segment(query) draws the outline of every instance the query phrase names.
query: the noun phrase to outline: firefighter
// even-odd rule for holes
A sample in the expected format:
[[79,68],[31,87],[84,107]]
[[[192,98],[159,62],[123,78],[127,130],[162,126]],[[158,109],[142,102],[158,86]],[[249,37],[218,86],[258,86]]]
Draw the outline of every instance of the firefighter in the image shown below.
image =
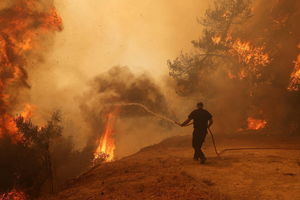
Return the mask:
[[197,103],[197,107],[198,108],[191,112],[187,119],[182,123],[177,123],[181,126],[184,127],[188,125],[193,119],[193,128],[194,126],[193,134],[192,145],[194,149],[194,160],[197,161],[200,159],[200,164],[204,164],[206,160],[206,158],[204,154],[201,149],[203,143],[207,134],[207,129],[210,128],[213,123],[212,115],[207,111],[208,110],[203,109],[203,104],[204,103],[201,102]]

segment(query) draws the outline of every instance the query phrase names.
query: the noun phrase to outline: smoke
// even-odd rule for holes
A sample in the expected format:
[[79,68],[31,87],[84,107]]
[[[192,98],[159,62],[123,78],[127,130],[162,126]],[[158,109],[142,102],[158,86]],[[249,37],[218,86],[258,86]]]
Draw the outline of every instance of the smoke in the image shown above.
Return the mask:
[[[45,171],[46,166],[45,151],[48,145],[46,141],[42,137],[46,135],[43,128],[36,127],[27,119],[31,116],[29,93],[32,85],[29,80],[30,75],[29,70],[38,67],[40,63],[43,63],[45,54],[51,47],[55,33],[62,30],[62,23],[61,19],[57,13],[52,0],[7,0],[3,0],[0,5],[0,110],[0,142],[1,152],[0,159],[1,177],[4,177],[0,185],[0,191],[4,192],[14,188],[26,189],[31,195],[37,194],[48,175]],[[20,126],[20,119],[24,119],[25,116],[26,123]],[[17,113],[23,117],[18,118],[14,116]],[[22,112],[25,106],[24,113]],[[48,134],[48,141],[50,137]]]
[[47,52],[47,56],[39,68],[35,68],[29,71],[29,82],[31,83],[30,102],[36,106],[36,113],[33,117],[35,122],[42,123],[44,119],[48,118],[48,113],[55,109],[61,109],[65,122],[65,137],[72,136],[75,144],[74,148],[79,149],[84,148],[87,142],[89,129],[83,121],[81,112],[79,108],[80,101],[78,97],[88,89],[88,82],[97,74],[103,73],[113,66],[122,65],[128,65],[133,74],[147,73],[161,88],[165,81],[161,78],[167,75],[166,60],[182,50],[191,49],[190,40],[198,35],[201,29],[198,25],[196,18],[200,16],[209,3],[197,0],[190,0],[183,2],[179,0],[170,2],[169,0],[146,2],[135,0],[115,1],[82,0],[77,1],[65,0],[54,2],[64,23],[64,30],[56,36],[52,51]]
[[263,6],[264,1],[256,1],[253,13],[254,16],[247,25],[245,30],[240,32],[242,36],[249,40],[253,40],[257,43],[264,43],[272,59],[270,65],[266,69],[266,77],[261,77],[269,82],[257,88],[253,102],[257,110],[261,110],[268,121],[273,132],[286,133],[295,134],[300,127],[297,124],[299,120],[297,112],[294,111],[299,109],[299,104],[294,102],[299,101],[299,92],[295,91],[290,91],[288,88],[290,84],[290,76],[293,71],[297,57],[300,52],[298,46],[299,42],[300,28],[297,24],[300,16],[300,2],[295,0],[281,1],[283,0],[277,1],[269,1],[269,7]]
[[[119,95],[113,98],[114,102],[118,100],[136,101],[144,104],[156,112],[173,118],[174,114],[170,112],[169,104],[162,89],[161,76],[167,73],[166,60],[174,56],[181,50],[190,48],[188,41],[196,35],[195,27],[202,29],[197,24],[196,19],[207,5],[201,1],[193,0],[183,2],[179,0],[173,1],[160,1],[144,2],[136,0],[116,1],[83,0],[75,2],[70,0],[55,1],[56,12],[54,12],[54,1],[48,0],[31,1],[19,0],[8,1],[0,1],[1,16],[0,21],[2,28],[6,22],[14,28],[14,19],[20,17],[20,24],[24,25],[14,33],[18,42],[26,47],[17,55],[16,61],[23,61],[18,70],[22,72],[15,82],[4,90],[10,94],[10,104],[2,107],[14,114],[22,112],[24,102],[33,105],[34,109],[32,119],[34,124],[43,125],[53,110],[60,109],[62,113],[64,131],[61,139],[52,144],[51,150],[54,164],[55,178],[58,184],[67,179],[78,174],[89,166],[96,143],[92,140],[101,137],[104,119],[102,115],[106,106],[88,99],[84,102],[83,94],[88,94],[95,85],[87,83],[97,74],[103,73],[115,65],[129,65],[131,70],[127,69],[120,76],[134,77],[137,87],[130,86],[125,93],[115,88]],[[137,151],[141,147],[155,143],[171,134],[165,130],[170,130],[170,124],[147,114],[143,109],[131,106],[123,108],[117,125],[117,155],[121,157]],[[110,100],[109,89],[102,92],[94,92],[95,97],[89,96],[95,101],[99,99],[104,103]],[[64,24],[64,30],[55,36],[55,32],[62,29],[62,19]],[[142,84],[149,86],[148,90],[143,90]],[[25,13],[17,12],[15,8],[19,8]],[[99,94],[105,94],[103,98],[97,98]],[[119,78],[123,78],[121,84],[127,83],[124,77]],[[145,70],[148,75],[141,75]],[[26,37],[18,38],[24,33]],[[128,140],[132,141],[129,147]],[[32,45],[28,50],[28,44]]]
[[[167,121],[161,117],[156,117],[147,111],[148,109],[163,116],[175,119],[175,115],[170,112],[166,98],[159,87],[150,77],[144,74],[140,75],[136,75],[131,72],[128,67],[112,67],[109,71],[98,76],[90,83],[90,89],[81,99],[82,102],[81,109],[86,122],[90,128],[93,145],[95,145],[94,141],[101,136],[104,127],[103,124],[105,121],[105,115],[113,110],[114,107],[120,107],[119,120],[116,126],[116,133],[115,135],[117,142],[116,146],[117,150],[117,156],[121,157],[130,153],[136,151],[144,145],[159,141],[158,138],[163,138],[167,136],[170,129],[172,129],[172,123]],[[142,106],[146,106],[147,110]],[[126,145],[121,143],[126,143]]]
[[[297,124],[299,113],[294,110],[299,108],[299,92],[289,88],[293,79],[297,82],[298,78],[291,79],[291,74],[296,74],[297,66],[296,60],[299,53],[299,27],[297,23],[300,11],[299,1],[269,1],[269,6],[265,6],[265,1],[238,1],[224,0],[226,1],[216,1],[217,6],[207,11],[202,22],[207,29],[203,33],[200,40],[193,41],[195,48],[199,50],[200,54],[216,54],[209,57],[203,57],[192,54],[184,55],[169,63],[171,75],[177,80],[176,90],[186,98],[198,98],[204,100],[214,115],[216,123],[214,127],[220,132],[231,133],[241,128],[247,129],[247,118],[266,119],[269,132],[278,133],[282,130],[293,135],[300,129]],[[237,23],[233,23],[227,26],[226,18],[237,13],[244,8],[246,13],[251,12],[246,18],[241,17],[236,19]],[[255,60],[259,57],[263,58],[262,64],[251,63],[251,59]],[[236,56],[230,55],[235,51],[239,54]],[[183,68],[190,73],[185,74],[185,71],[179,71]],[[229,10],[236,7],[233,13]],[[219,24],[221,19],[225,24]],[[296,89],[298,84],[292,84]]]
[[62,29],[62,22],[56,11],[52,1],[32,1],[16,0],[14,1],[2,1],[0,13],[0,22],[1,26],[0,31],[0,63],[1,67],[0,76],[0,111],[1,121],[0,136],[4,134],[15,135],[14,131],[12,131],[11,116],[14,111],[20,111],[20,105],[23,106],[21,102],[24,101],[24,89],[29,89],[30,85],[28,81],[28,74],[27,70],[42,61],[42,56],[41,51],[46,51],[52,40],[53,33]]
[[[271,64],[263,69],[264,73],[260,79],[265,84],[253,84],[250,79],[242,80],[228,78],[229,63],[218,60],[218,64],[221,68],[211,68],[203,74],[194,73],[195,77],[200,74],[204,79],[190,82],[197,92],[186,96],[180,96],[173,80],[167,76],[168,71],[166,60],[175,58],[180,51],[195,52],[190,42],[200,36],[202,28],[195,19],[200,18],[209,1],[191,0],[184,1],[178,0],[160,0],[152,1],[126,0],[122,1],[84,0],[74,1],[70,0],[56,1],[55,3],[64,22],[64,31],[53,39],[54,33],[62,28],[60,19],[53,9],[53,1],[47,0],[34,1],[37,5],[33,8],[24,0],[0,1],[0,50],[1,66],[11,63],[8,71],[1,71],[0,112],[5,113],[13,113],[21,110],[24,102],[34,104],[37,110],[32,119],[37,123],[42,123],[54,109],[62,110],[64,122],[64,137],[53,148],[59,178],[59,182],[81,171],[88,166],[90,159],[104,128],[105,114],[111,110],[114,104],[131,103],[139,103],[145,105],[152,111],[173,119],[183,120],[198,101],[203,101],[207,109],[214,114],[215,122],[214,128],[221,132],[231,133],[242,127],[246,127],[247,116],[266,119],[274,129],[282,128],[284,124],[296,115],[298,93],[287,91],[294,63],[299,53],[299,27],[297,23],[299,16],[299,2],[295,0],[281,1],[271,0],[266,7],[264,0],[253,1],[252,16],[244,25],[235,24],[230,31],[233,37],[250,42],[252,46],[266,46],[265,51],[271,56]],[[121,106],[116,126],[116,154],[119,158],[135,152],[140,148],[157,142],[177,132],[173,129],[173,125],[150,115],[142,108],[133,106]],[[12,42],[17,47],[21,47],[17,52],[15,48],[5,46]],[[237,62],[233,65],[237,73],[242,66]],[[298,126],[295,120],[287,126]],[[20,19],[22,26],[15,26]],[[66,160],[66,166],[58,165]],[[11,27],[18,28],[14,31],[9,31]],[[129,67],[110,67],[124,65]],[[85,164],[79,165],[83,159]],[[7,101],[7,94],[11,95]]]

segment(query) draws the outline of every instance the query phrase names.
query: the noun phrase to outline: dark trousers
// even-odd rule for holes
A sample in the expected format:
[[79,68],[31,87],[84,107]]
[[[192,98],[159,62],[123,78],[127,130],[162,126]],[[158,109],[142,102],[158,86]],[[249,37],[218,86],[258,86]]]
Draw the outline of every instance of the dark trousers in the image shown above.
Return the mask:
[[198,159],[197,160],[200,158],[201,160],[205,160],[206,158],[204,154],[201,149],[202,146],[204,141],[205,141],[205,138],[207,133],[208,132],[197,129],[194,129],[193,134],[192,147],[193,145],[194,151],[194,159]]

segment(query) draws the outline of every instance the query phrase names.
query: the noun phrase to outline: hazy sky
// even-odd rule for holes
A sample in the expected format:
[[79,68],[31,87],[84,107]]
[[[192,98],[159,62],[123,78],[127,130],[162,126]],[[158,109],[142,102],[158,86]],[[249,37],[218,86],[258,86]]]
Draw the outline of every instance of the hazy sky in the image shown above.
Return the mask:
[[56,67],[56,77],[61,80],[61,86],[66,86],[79,79],[93,76],[109,68],[114,65],[127,65],[136,72],[141,72],[146,71],[152,75],[158,77],[168,73],[166,63],[167,59],[175,58],[182,50],[188,50],[191,46],[190,41],[197,38],[200,34],[201,27],[197,22],[197,17],[203,16],[203,12],[208,5],[208,0],[110,0],[57,0],[56,5],[63,19],[64,24],[64,28],[63,32],[57,34],[56,43],[54,50],[51,54],[49,61],[53,63]]
[[167,60],[175,58],[181,50],[186,51],[190,50],[192,46],[190,41],[200,36],[201,28],[196,19],[202,16],[205,9],[208,5],[207,1],[199,0],[86,0],[56,0],[55,4],[63,20],[64,30],[56,34],[54,47],[45,55],[45,62],[29,71],[29,82],[32,87],[30,91],[30,103],[36,106],[38,112],[36,121],[47,119],[49,114],[56,109],[62,110],[65,121],[65,132],[74,136],[77,142],[83,145],[86,137],[83,133],[87,132],[82,124],[81,112],[79,108],[78,99],[89,85],[87,84],[93,77],[115,65],[129,66],[134,73],[141,73],[145,71],[159,81],[161,77],[168,75]]

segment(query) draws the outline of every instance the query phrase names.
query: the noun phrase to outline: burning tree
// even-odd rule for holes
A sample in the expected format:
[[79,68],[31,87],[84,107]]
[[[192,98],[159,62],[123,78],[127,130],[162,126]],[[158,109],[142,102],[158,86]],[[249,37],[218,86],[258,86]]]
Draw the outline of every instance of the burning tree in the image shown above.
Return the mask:
[[[264,2],[259,0],[255,1],[245,0],[223,0],[215,2],[213,7],[207,10],[204,18],[198,21],[204,28],[200,39],[192,41],[196,53],[190,54],[182,54],[173,61],[168,61],[170,75],[177,83],[176,92],[183,96],[195,95],[208,101],[215,109],[215,113],[222,113],[223,117],[229,112],[228,118],[235,122],[227,125],[236,130],[236,124],[240,124],[250,118],[256,119],[256,121],[265,120],[275,129],[281,129],[287,125],[300,129],[296,124],[300,113],[291,112],[291,107],[298,108],[299,104],[295,102],[300,100],[297,90],[299,84],[298,77],[298,65],[296,59],[299,52],[297,46],[299,42],[299,29],[296,25],[299,14],[299,2],[291,0],[287,1],[270,1],[270,7],[263,6]],[[295,66],[292,70],[288,65],[292,66],[294,61]]]
[[[62,21],[55,8],[52,0],[1,0],[0,19],[0,147],[1,151],[0,156],[0,163],[1,167],[0,192],[7,192],[14,188],[19,189],[23,189],[29,194],[34,196],[38,193],[42,185],[49,177],[50,172],[49,143],[54,134],[60,134],[60,128],[58,114],[54,114],[52,118],[45,127],[40,127],[33,125],[28,116],[23,114],[19,117],[15,118],[13,113],[20,113],[19,107],[23,104],[28,105],[28,102],[22,102],[20,96],[29,88],[27,68],[33,67],[31,63],[39,63],[43,60],[40,52],[46,51],[54,33],[58,31],[62,30]],[[3,198],[11,198],[19,192],[10,192],[5,194]]]
[[52,1],[15,0],[13,1],[3,1],[4,8],[0,10],[0,64],[1,68],[0,73],[0,136],[7,134],[14,136],[15,132],[11,125],[13,120],[11,114],[15,109],[19,101],[19,97],[23,88],[31,88],[27,81],[28,77],[27,70],[28,66],[28,57],[40,57],[38,52],[45,49],[41,44],[45,42],[45,38],[42,37],[47,36],[53,32],[61,30],[62,26],[61,18],[58,15]]
[[[245,44],[239,40],[234,41],[231,34],[231,29],[234,23],[243,23],[251,17],[250,6],[249,0],[241,0],[237,1],[233,0],[224,0],[220,1],[216,1],[214,5],[214,9],[208,9],[206,12],[206,18],[197,21],[204,26],[202,37],[198,40],[192,41],[193,46],[197,49],[197,54],[181,54],[179,57],[172,61],[168,61],[171,76],[177,81],[179,94],[186,95],[193,93],[196,89],[204,92],[202,94],[209,94],[205,88],[209,81],[209,74],[226,61],[228,68],[234,67],[237,62],[235,56],[240,58],[243,62],[246,58],[243,59],[243,54],[247,55]],[[252,62],[251,57],[246,62]]]
[[62,129],[60,122],[61,120],[59,112],[55,112],[45,126],[40,127],[33,124],[30,119],[27,119],[22,116],[15,118],[17,133],[20,137],[20,140],[16,142],[11,140],[13,139],[7,135],[0,139],[0,158],[1,174],[0,191],[3,192],[12,191],[14,188],[25,192],[31,196],[37,196],[45,182],[48,180],[53,180],[53,177],[49,147],[50,147],[51,140],[61,135]]

